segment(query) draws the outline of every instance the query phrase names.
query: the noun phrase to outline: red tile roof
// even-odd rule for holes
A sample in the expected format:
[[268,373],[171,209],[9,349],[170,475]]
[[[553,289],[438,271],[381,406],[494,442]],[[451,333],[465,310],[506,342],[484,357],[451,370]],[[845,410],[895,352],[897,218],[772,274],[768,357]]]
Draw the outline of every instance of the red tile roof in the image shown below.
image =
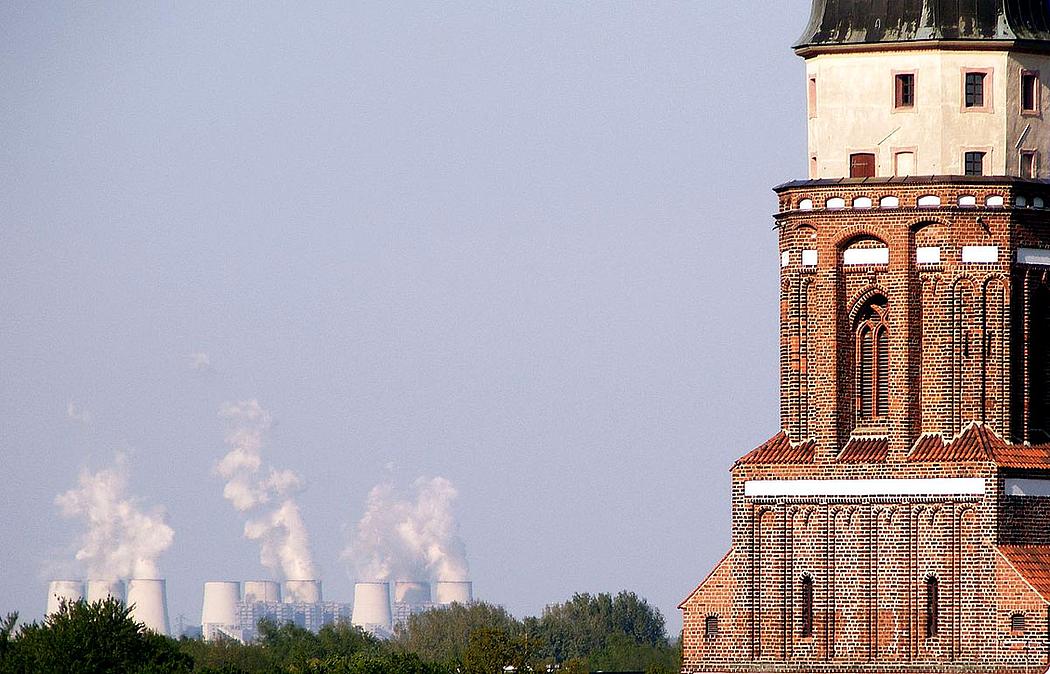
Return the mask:
[[736,464],[783,464],[800,463],[811,464],[814,460],[815,441],[811,439],[800,443],[792,443],[784,431],[780,431],[770,439],[738,460]]
[[837,461],[851,463],[878,463],[885,462],[889,451],[889,443],[887,438],[857,437],[851,437],[839,455]]
[[979,461],[995,462],[1004,467],[1019,468],[1050,468],[1050,445],[1037,445],[1009,444],[987,426],[979,423],[972,423],[957,436],[946,443],[940,435],[933,434],[920,437],[907,457],[908,461],[923,462]]
[[1010,564],[1043,599],[1050,602],[1050,545],[1001,545],[997,547]]

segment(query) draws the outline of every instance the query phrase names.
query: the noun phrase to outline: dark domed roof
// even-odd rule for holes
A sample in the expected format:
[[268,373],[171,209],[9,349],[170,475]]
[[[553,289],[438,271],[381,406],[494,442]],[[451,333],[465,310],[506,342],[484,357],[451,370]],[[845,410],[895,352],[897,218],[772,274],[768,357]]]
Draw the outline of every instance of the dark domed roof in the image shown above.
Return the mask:
[[1050,50],[1050,0],[814,0],[809,22],[795,49],[837,45],[853,45],[938,40],[965,41],[998,41],[1044,43],[1031,45]]

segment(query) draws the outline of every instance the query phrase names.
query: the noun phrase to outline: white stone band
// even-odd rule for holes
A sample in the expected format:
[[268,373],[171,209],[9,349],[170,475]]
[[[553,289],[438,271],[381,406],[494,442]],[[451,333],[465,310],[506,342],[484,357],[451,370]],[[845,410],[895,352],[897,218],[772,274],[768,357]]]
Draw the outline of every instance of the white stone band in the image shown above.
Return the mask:
[[844,496],[961,495],[983,495],[985,491],[985,480],[981,478],[915,478],[915,479],[791,480],[750,480],[745,482],[744,493],[745,497]]

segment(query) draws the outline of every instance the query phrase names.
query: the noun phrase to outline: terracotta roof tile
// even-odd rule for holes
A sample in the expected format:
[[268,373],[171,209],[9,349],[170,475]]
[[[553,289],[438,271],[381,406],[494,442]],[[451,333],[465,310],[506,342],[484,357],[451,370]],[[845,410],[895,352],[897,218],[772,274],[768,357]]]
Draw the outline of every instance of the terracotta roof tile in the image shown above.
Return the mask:
[[996,452],[996,457],[999,464],[1004,467],[1015,468],[1050,468],[1050,444],[1030,445],[1014,444],[1008,445]]
[[972,423],[953,439],[945,443],[939,435],[924,435],[917,441],[908,457],[908,461],[925,462],[980,461],[996,461],[999,454],[1010,447],[1005,441],[983,424]]
[[889,443],[887,438],[857,437],[851,437],[839,455],[837,461],[848,463],[878,463],[885,462],[889,451]]
[[1037,591],[1044,600],[1050,601],[1050,545],[999,545],[998,549],[1019,574]]
[[815,441],[809,440],[799,443],[792,443],[784,431],[780,431],[770,439],[738,460],[737,464],[779,464],[802,463],[811,464],[814,460]]

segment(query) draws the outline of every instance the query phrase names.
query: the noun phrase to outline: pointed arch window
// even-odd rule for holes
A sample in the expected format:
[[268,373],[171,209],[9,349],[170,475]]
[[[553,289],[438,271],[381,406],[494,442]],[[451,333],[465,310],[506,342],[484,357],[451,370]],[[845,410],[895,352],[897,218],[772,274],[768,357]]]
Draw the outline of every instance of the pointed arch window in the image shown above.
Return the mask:
[[805,638],[812,637],[814,632],[814,594],[813,581],[810,576],[806,575],[801,578],[801,637]]
[[855,369],[856,375],[856,404],[858,422],[869,422],[884,419],[888,413],[889,395],[889,344],[886,301],[884,297],[879,296],[872,299],[859,314],[855,333],[856,343],[855,349],[856,359]]

